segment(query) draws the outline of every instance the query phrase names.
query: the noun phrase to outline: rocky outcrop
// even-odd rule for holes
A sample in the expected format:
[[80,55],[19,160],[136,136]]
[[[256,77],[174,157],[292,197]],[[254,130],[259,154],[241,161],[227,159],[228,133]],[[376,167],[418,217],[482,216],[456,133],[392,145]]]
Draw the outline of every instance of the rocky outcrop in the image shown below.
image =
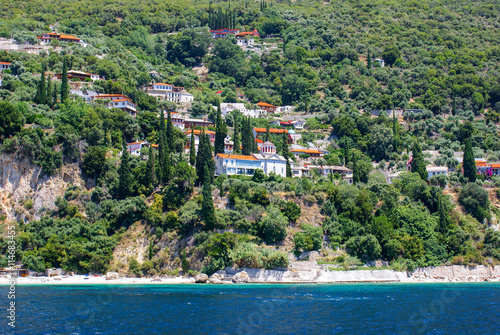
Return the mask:
[[234,283],[248,283],[250,279],[248,274],[246,271],[242,271],[233,276],[232,281]]
[[207,283],[216,284],[221,284],[223,283],[225,278],[224,274],[218,273],[214,273],[209,279],[207,282]]
[[205,283],[207,282],[209,278],[207,277],[209,276],[203,273],[199,274],[195,277],[195,282],[198,283]]
[[63,196],[69,184],[71,184],[85,188],[85,183],[82,178],[78,164],[70,164],[62,166],[60,170],[53,176],[48,176],[42,172],[42,168],[32,163],[27,159],[18,159],[13,157],[13,155],[0,154],[0,204],[2,213],[6,215],[8,220],[39,220],[45,211],[56,209],[55,202],[58,196]]
[[458,281],[462,282],[467,281],[495,281],[500,279],[500,267],[492,267],[481,265],[473,266],[453,265],[451,266],[442,266],[434,267],[416,268],[413,272],[409,272],[410,279],[417,281]]
[[119,279],[119,274],[116,272],[108,272],[106,275],[106,280],[114,280]]

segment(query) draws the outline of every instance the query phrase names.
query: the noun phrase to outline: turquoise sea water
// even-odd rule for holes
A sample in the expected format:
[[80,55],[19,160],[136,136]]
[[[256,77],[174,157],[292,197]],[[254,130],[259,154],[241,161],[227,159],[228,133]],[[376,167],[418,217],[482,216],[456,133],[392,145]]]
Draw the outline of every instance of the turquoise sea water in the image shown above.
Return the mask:
[[260,285],[256,284],[238,285],[93,286],[18,286],[16,293],[16,327],[14,331],[6,325],[7,287],[0,287],[1,318],[0,334],[29,334],[500,334],[500,283],[481,283],[465,284],[448,284],[358,284]]

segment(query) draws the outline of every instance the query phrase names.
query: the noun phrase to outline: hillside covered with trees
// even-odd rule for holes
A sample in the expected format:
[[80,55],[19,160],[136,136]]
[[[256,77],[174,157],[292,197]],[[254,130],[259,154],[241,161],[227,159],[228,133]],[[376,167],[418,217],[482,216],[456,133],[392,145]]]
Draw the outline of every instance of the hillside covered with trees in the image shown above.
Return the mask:
[[[56,266],[82,273],[120,270],[135,275],[212,273],[227,266],[278,268],[287,267],[290,253],[321,251],[323,262],[350,266],[382,258],[398,269],[445,264],[498,264],[500,260],[500,235],[498,228],[500,177],[476,173],[475,157],[490,162],[500,161],[499,123],[500,119],[500,5],[494,1],[323,1],[154,1],[125,0],[120,2],[35,0],[0,3],[0,37],[22,44],[38,44],[37,37],[55,27],[58,32],[77,36],[87,44],[51,41],[52,50],[35,53],[0,51],[0,62],[10,62],[10,69],[3,71],[0,92],[0,141],[2,154],[32,161],[49,177],[57,175],[63,165],[77,163],[88,187],[69,186],[55,203],[57,210],[40,210],[41,220],[33,220],[29,198],[18,215],[18,260],[34,271]],[[212,107],[224,102],[243,102],[252,107],[259,102],[296,106],[295,112],[308,116],[301,143],[326,140],[328,152],[316,165],[344,165],[353,171],[353,185],[314,170],[309,177],[295,178],[256,173],[252,176],[214,176],[213,154],[224,153],[224,133],[245,153],[256,152],[251,127],[268,127],[267,119],[244,118],[240,113],[230,113],[224,118]],[[155,99],[144,90],[156,80],[183,87],[194,94],[194,101],[185,114],[210,119],[217,134],[214,148],[203,133],[197,153],[184,151],[188,142],[194,140],[172,124],[170,111],[177,109],[174,103]],[[125,94],[137,107],[137,116],[98,102],[87,104],[69,93],[68,69],[100,75],[100,80],[80,82],[80,88],[103,94]],[[114,260],[115,247],[137,237],[131,232],[139,226],[149,245],[145,262],[132,257],[125,263]],[[254,49],[240,48],[233,36],[214,39],[208,29],[231,28],[259,32]],[[146,150],[143,158],[129,154],[125,144],[143,139],[158,146],[158,151]],[[440,153],[432,162],[449,168],[453,172],[428,179],[426,169],[429,151]],[[282,138],[273,135],[269,139],[289,162],[297,161]],[[386,110],[405,109],[401,117],[388,117]],[[399,178],[388,184],[387,175],[399,170]],[[458,161],[455,152],[463,152],[463,163]],[[8,243],[2,238],[0,248],[5,251]],[[158,80],[151,76],[152,70],[161,74]],[[56,74],[62,74],[62,80],[50,80]]]

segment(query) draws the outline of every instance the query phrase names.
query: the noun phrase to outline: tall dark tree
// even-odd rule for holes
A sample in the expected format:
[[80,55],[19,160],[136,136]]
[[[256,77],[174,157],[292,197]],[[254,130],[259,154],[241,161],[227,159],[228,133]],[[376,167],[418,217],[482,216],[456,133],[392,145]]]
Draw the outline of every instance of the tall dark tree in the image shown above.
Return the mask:
[[56,92],[58,92],[57,87],[57,83],[54,83],[53,94],[52,103],[52,107],[57,104],[58,93]]
[[361,178],[360,169],[359,169],[357,157],[355,153],[353,153],[352,157],[352,161],[353,179],[353,184],[355,185],[360,182]]
[[52,95],[52,85],[50,75],[50,73],[47,77],[46,94],[46,103],[51,107],[53,106]]
[[169,183],[172,179],[174,170],[172,159],[168,146],[165,145],[165,159],[163,167],[163,182],[165,185]]
[[47,102],[47,93],[45,83],[46,85],[45,77],[46,67],[45,63],[42,67],[41,78],[40,76],[39,82],[37,87],[37,91],[35,97],[33,101],[38,104],[46,104]]
[[214,149],[215,154],[222,153],[226,152],[224,151],[225,146],[224,141],[227,136],[227,127],[225,122],[222,118],[221,113],[221,109],[220,104],[218,107],[216,121],[216,125],[215,146],[215,151]]
[[371,54],[370,49],[368,49],[367,62],[367,68],[369,71],[372,67]]
[[196,155],[195,140],[194,131],[191,132],[190,149],[190,157],[189,161],[192,167],[193,166],[194,166],[196,162]]
[[393,108],[393,151],[397,153],[398,153],[399,141],[397,129],[397,124],[396,113],[394,107]]
[[159,184],[163,184],[163,179],[165,168],[166,151],[165,136],[165,124],[164,113],[161,109],[160,116],[160,120],[158,134],[158,157],[157,176]]
[[286,177],[288,178],[292,178],[293,176],[293,174],[290,163],[288,156],[286,159]]
[[67,60],[66,56],[64,56],[63,61],[63,65],[61,81],[61,102],[63,102],[68,99],[69,92],[69,88],[67,74],[68,69],[67,66]]
[[250,155],[253,151],[253,135],[251,131],[249,118],[243,118],[242,140],[242,148],[243,146],[242,153],[244,155]]
[[267,123],[266,128],[266,142],[270,142],[271,140],[270,132],[269,123]]
[[[196,160],[197,184],[203,184],[206,182],[211,183],[214,175],[215,167],[212,152],[212,145],[211,147],[209,136],[203,131],[200,135],[198,150]],[[206,173],[205,169],[208,169],[208,173],[209,179],[205,179]]]
[[131,195],[133,181],[133,176],[132,171],[130,165],[130,155],[126,147],[123,150],[123,152],[118,170],[118,190],[117,188],[119,198],[123,199]]
[[171,117],[171,112],[170,110],[168,111],[166,128],[165,139],[165,143],[168,148],[169,152],[174,152],[174,132],[173,125]]
[[148,160],[146,164],[146,171],[145,175],[146,181],[145,185],[150,185],[154,187],[157,185],[156,175],[155,162],[156,158],[155,155],[155,151],[153,147],[154,146],[150,146],[149,151]]
[[288,134],[284,132],[282,134],[282,152],[281,152],[284,157],[287,158],[289,157],[288,138]]
[[421,147],[417,139],[414,143],[413,147],[412,152],[411,171],[414,173],[418,173],[420,176],[422,180],[427,181],[428,175],[426,168],[426,166]]
[[[201,209],[201,215],[205,223],[205,230],[214,230],[216,221],[215,214],[214,204],[213,202],[211,184],[207,182],[202,185],[203,187],[202,193],[203,199]],[[204,169],[205,173],[204,178],[206,180],[210,179],[209,171],[209,167],[205,165]]]
[[468,137],[465,141],[465,146],[463,164],[463,171],[464,177],[468,178],[469,182],[476,182],[477,172],[475,164],[475,160],[473,151],[470,139]]
[[236,154],[241,154],[241,148],[240,133],[240,129],[238,119],[238,118],[235,114],[234,121],[234,134],[233,138],[234,146],[234,151],[232,151]]

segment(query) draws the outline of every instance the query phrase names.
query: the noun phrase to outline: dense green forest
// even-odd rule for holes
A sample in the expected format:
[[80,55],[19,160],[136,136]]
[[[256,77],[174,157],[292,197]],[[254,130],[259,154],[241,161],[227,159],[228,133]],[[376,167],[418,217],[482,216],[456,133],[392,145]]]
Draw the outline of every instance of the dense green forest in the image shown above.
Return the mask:
[[[28,159],[42,167],[45,174],[54,176],[64,164],[78,163],[90,190],[71,186],[56,202],[57,210],[44,212],[41,221],[18,222],[18,258],[32,270],[58,267],[82,273],[111,270],[113,249],[138,221],[148,226],[144,233],[150,242],[149,259],[141,264],[131,258],[127,270],[133,275],[171,274],[177,269],[165,266],[160,242],[194,237],[195,245],[181,249],[177,270],[210,273],[233,264],[250,267],[278,268],[288,266],[287,252],[344,248],[350,254],[325,261],[352,264],[383,258],[398,269],[445,264],[497,264],[500,260],[500,233],[490,228],[500,213],[489,201],[496,198],[500,179],[475,174],[474,158],[500,161],[499,123],[500,119],[500,4],[494,1],[275,1],[153,1],[126,0],[122,1],[1,1],[0,37],[32,44],[57,21],[57,30],[80,38],[89,45],[53,41],[52,46],[63,50],[36,54],[0,51],[0,61],[11,63],[11,69],[3,72],[0,93],[0,137],[2,153]],[[251,126],[266,126],[265,119],[246,119],[236,112],[223,119],[210,105],[239,101],[237,93],[245,93],[248,106],[264,100],[275,105],[295,105],[298,113],[317,115],[307,120],[303,142],[329,138],[328,154],[317,164],[346,165],[354,171],[354,185],[313,173],[311,177],[287,178],[257,173],[252,177],[214,177],[213,150],[203,136],[197,156],[182,153],[189,138],[166,118],[157,116],[176,107],[171,102],[160,102],[145,92],[154,69],[164,81],[187,88],[196,97],[189,111],[192,116],[204,115],[215,122],[217,134],[228,133],[243,144],[243,152],[252,152]],[[86,104],[68,95],[68,81],[47,81],[45,74],[64,73],[69,69],[95,73],[106,79],[82,86],[100,93],[126,94],[138,107],[137,117],[96,103]],[[243,31],[259,30],[261,53],[240,48],[233,36],[214,40],[208,28],[234,27]],[[423,152],[434,149],[442,155],[433,163],[457,170],[448,176],[436,176],[427,184]],[[124,143],[143,139],[159,145],[158,155],[146,151],[147,161],[122,151]],[[394,184],[388,184],[383,174],[390,168],[405,170],[412,150],[412,173],[402,173]],[[301,222],[302,209],[318,207],[325,221],[312,224]],[[401,119],[387,117],[384,111],[398,107],[419,112],[406,112]],[[272,138],[281,153],[295,161],[280,138]],[[214,200],[228,199],[231,209],[214,209]],[[464,150],[464,172],[453,154]],[[328,234],[330,245],[322,246],[323,234]],[[372,58],[384,59],[384,68]],[[199,75],[202,65],[208,73]],[[373,110],[382,111],[373,118]]]

